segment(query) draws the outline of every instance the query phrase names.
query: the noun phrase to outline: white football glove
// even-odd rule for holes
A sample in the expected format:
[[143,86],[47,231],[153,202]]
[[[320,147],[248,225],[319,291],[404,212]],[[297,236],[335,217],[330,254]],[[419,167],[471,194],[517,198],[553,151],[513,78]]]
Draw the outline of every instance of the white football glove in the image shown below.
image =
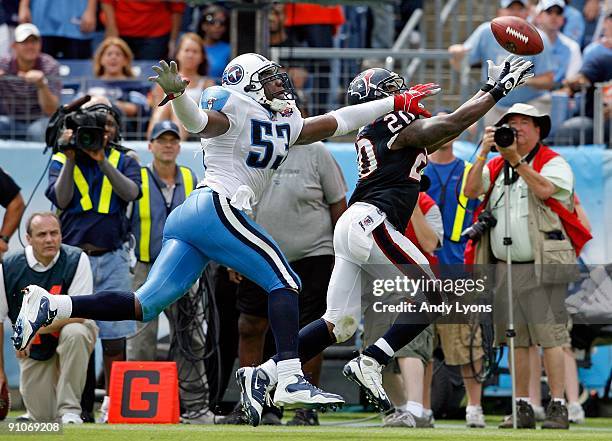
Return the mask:
[[159,62],[159,66],[152,66],[152,68],[158,75],[149,77],[148,80],[152,82],[156,82],[162,89],[166,95],[163,101],[158,105],[162,106],[170,100],[181,96],[189,83],[189,80],[182,78],[178,72],[178,68],[175,61],[171,61],[169,65],[166,61],[163,60]]
[[505,96],[517,87],[525,83],[526,80],[534,76],[533,69],[534,68],[533,63],[520,57],[517,57],[506,64],[504,61],[504,68],[500,73],[500,78],[493,89],[492,88],[491,93],[497,101]]

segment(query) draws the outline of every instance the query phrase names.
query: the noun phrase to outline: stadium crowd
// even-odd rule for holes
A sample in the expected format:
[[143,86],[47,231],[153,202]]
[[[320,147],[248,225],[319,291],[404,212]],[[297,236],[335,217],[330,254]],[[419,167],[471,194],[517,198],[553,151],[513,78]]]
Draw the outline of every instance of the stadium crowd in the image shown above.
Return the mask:
[[[169,214],[189,196],[198,182],[197,172],[176,163],[182,141],[190,137],[169,105],[158,107],[165,94],[158,85],[151,86],[136,69],[163,59],[177,60],[180,75],[190,80],[186,93],[197,102],[205,89],[220,82],[232,50],[228,36],[231,1],[203,7],[180,1],[56,0],[4,0],[0,6],[0,138],[44,141],[49,119],[58,106],[86,93],[94,97],[86,106],[105,115],[105,147],[96,151],[64,149],[54,154],[45,195],[61,213],[32,213],[26,220],[28,247],[8,253],[8,243],[24,212],[18,185],[0,169],[0,203],[7,210],[0,231],[0,318],[15,321],[20,286],[37,282],[54,294],[94,293],[101,290],[127,290],[142,286],[161,248],[163,226]],[[536,74],[519,92],[503,99],[486,116],[482,147],[473,165],[454,156],[452,139],[431,156],[424,174],[429,178],[404,234],[423,252],[431,264],[463,264],[468,239],[461,234],[485,207],[495,213],[503,209],[499,160],[489,159],[495,127],[507,123],[517,130],[517,148],[499,149],[514,171],[512,236],[538,238],[534,243],[516,240],[511,260],[523,263],[574,263],[577,246],[569,231],[560,240],[569,248],[542,255],[541,248],[551,239],[531,230],[566,232],[567,214],[557,206],[575,207],[586,238],[588,222],[575,196],[573,174],[566,161],[551,152],[544,144],[579,144],[581,127],[587,127],[585,144],[593,141],[594,83],[612,80],[612,11],[596,0],[501,0],[497,14],[529,18],[540,30],[545,42],[544,52],[532,58]],[[322,316],[333,262],[333,229],[346,207],[346,185],[339,167],[320,142],[303,147],[277,171],[253,218],[268,229],[304,282],[300,327]],[[35,421],[59,418],[65,423],[93,422],[91,356],[96,338],[101,339],[107,392],[112,361],[156,359],[157,321],[142,324],[69,319],[41,334],[27,350],[16,352],[22,371],[20,389],[27,412],[22,418]],[[440,345],[447,365],[458,366],[467,391],[466,424],[476,429],[487,426],[481,402],[482,338],[478,323],[431,325],[387,366],[383,378],[395,410],[382,419],[385,427],[434,427],[431,394],[434,348]],[[567,429],[570,423],[584,423],[584,412],[578,400],[576,367],[566,326],[553,321],[535,329],[520,329],[517,346],[519,427],[534,428],[537,418],[545,428]],[[299,4],[274,5],[270,12],[271,45],[281,46],[333,47],[338,33],[352,33],[345,40],[362,41],[362,47],[389,47],[412,11],[423,6],[423,0],[405,0],[385,8]],[[235,315],[221,318],[221,327],[235,327],[234,341],[223,346],[231,361],[238,355],[240,366],[256,365],[275,352],[266,346],[268,323],[265,292],[230,268],[215,269],[218,292],[235,302]],[[247,424],[239,404],[227,417],[214,416],[209,391],[199,394],[206,379],[205,369],[185,370],[180,388],[182,422],[196,424]],[[298,64],[287,67],[305,112],[316,115],[336,107],[330,61],[317,60],[317,74]],[[451,68],[459,69],[466,58],[469,65],[483,65],[483,80],[487,80],[486,59],[500,64],[508,54],[494,41],[488,23],[481,24],[465,42],[448,47]],[[502,215],[473,252],[477,263],[495,263],[497,272],[505,269]],[[154,161],[143,165],[131,151],[120,148],[121,136],[147,142]],[[530,365],[542,371],[542,359],[552,395],[546,410],[542,407],[538,380],[529,377]],[[319,421],[315,410],[297,409],[290,424],[315,426]],[[165,309],[174,337],[186,306],[179,302]],[[367,319],[363,345],[376,341],[384,329]],[[316,386],[323,358],[314,358],[304,370]],[[191,355],[201,356],[207,343],[194,334],[190,339]],[[264,411],[264,424],[281,424],[277,408]],[[105,423],[110,402],[105,395],[98,420]],[[361,27],[344,19],[361,14],[368,18]],[[180,369],[192,362],[180,352],[174,355]],[[5,381],[0,334],[0,388]],[[604,113],[606,120],[612,117],[609,88]],[[77,74],[61,72],[66,67],[88,66]],[[73,133],[65,133],[58,143],[67,146]],[[223,397],[228,375],[224,384],[214,394]],[[554,287],[567,292],[567,280]],[[195,285],[185,298],[199,295]],[[413,42],[425,37],[416,29]],[[587,101],[581,116],[579,100]],[[513,427],[509,419],[499,427]],[[136,255],[130,262],[129,247]]]

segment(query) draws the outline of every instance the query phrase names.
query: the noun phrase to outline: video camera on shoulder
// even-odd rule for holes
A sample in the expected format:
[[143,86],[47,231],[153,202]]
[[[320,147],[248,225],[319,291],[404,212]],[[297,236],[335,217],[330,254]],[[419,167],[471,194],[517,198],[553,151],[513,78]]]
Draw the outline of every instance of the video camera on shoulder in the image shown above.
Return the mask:
[[[514,142],[516,135],[516,130],[507,124],[504,124],[497,128],[494,134],[494,140],[497,146],[504,148],[511,146]],[[491,148],[491,151],[497,151],[496,145]]]
[[[91,151],[95,151],[104,148],[104,138],[106,121],[109,109],[105,105],[103,109],[98,105],[83,109],[82,106],[92,99],[90,95],[86,95],[70,103],[60,107],[51,117],[45,135],[45,140],[48,147],[52,147],[54,153],[58,151],[70,149],[79,149]],[[59,140],[66,129],[71,129],[73,134],[67,144],[59,144]]]

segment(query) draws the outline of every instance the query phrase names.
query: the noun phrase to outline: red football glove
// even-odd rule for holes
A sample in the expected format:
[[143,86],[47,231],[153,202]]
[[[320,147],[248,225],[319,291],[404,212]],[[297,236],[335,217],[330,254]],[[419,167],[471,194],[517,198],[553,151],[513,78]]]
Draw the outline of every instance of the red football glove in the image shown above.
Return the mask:
[[440,86],[435,83],[429,83],[425,84],[418,84],[412,87],[408,91],[395,95],[394,100],[394,111],[403,111],[418,116],[424,116],[426,119],[432,116],[430,112],[426,110],[420,102],[423,98],[438,94],[441,90]]

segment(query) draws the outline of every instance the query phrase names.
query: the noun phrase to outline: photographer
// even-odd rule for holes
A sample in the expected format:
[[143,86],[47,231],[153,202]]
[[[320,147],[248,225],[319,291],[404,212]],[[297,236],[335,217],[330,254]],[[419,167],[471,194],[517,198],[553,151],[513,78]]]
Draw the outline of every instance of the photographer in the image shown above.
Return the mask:
[[[128,203],[140,197],[141,174],[139,164],[125,153],[114,147],[119,138],[119,123],[117,115],[106,98],[95,97],[79,109],[66,115],[55,146],[60,151],[54,154],[49,171],[49,182],[46,195],[61,211],[60,217],[63,228],[63,243],[80,247],[90,258],[94,280],[94,293],[103,290],[131,290],[128,252],[125,246],[128,228],[126,213]],[[110,368],[113,361],[125,360],[125,337],[135,334],[135,322],[127,321],[113,323],[98,321],[102,343],[106,387],[108,391]],[[98,146],[96,133],[89,128],[95,120],[95,126],[104,130]],[[101,421],[105,422],[105,409],[109,409],[106,396],[102,409]],[[87,132],[81,135],[82,125],[86,125]]]
[[[576,262],[576,255],[591,235],[581,226],[573,206],[574,178],[571,168],[563,158],[540,142],[550,131],[551,119],[532,106],[518,103],[512,106],[494,127],[486,127],[479,155],[468,176],[464,192],[471,199],[486,194],[475,214],[476,224],[466,231],[471,238],[466,251],[467,263],[487,264],[496,263],[497,282],[496,291],[498,300],[503,299],[507,290],[505,279],[507,246],[510,246],[511,263],[516,265],[513,289],[516,329],[515,346],[517,414],[518,428],[535,428],[535,417],[529,401],[529,346],[539,345],[543,348],[547,376],[552,398],[542,428],[568,429],[568,416],[564,398],[564,379],[563,346],[569,342],[569,334],[565,323],[553,314],[547,314],[534,320],[529,314],[549,308],[549,299],[564,299],[570,276],[568,269]],[[497,343],[504,342],[505,319],[495,321]],[[564,278],[547,273],[556,267],[551,264],[563,264],[568,277]],[[506,243],[505,210],[509,211],[511,244]],[[494,146],[501,154],[486,164],[487,156]],[[505,163],[510,167],[510,184],[505,182],[503,170]],[[509,189],[509,207],[504,207],[504,192]],[[512,427],[512,418],[501,423],[500,428]],[[563,315],[563,307],[554,311]],[[490,214],[485,221],[482,212]]]

